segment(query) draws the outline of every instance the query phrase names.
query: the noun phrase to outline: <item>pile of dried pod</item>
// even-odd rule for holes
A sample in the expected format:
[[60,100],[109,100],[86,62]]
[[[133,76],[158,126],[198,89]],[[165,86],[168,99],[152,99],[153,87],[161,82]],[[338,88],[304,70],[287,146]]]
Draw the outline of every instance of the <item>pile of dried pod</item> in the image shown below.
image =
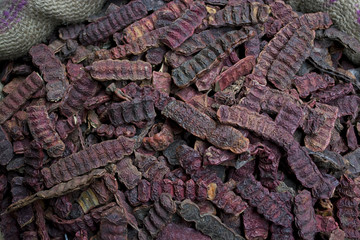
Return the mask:
[[281,0],[172,0],[133,0],[127,3],[108,4],[103,16],[84,24],[70,25],[59,29],[46,44],[33,46],[26,57],[8,63],[2,70],[3,98],[0,103],[0,199],[1,203],[0,228],[3,239],[73,239],[77,240],[144,239],[172,240],[183,239],[277,239],[360,239],[359,205],[360,201],[360,123],[358,114],[360,82],[358,69],[343,55],[343,51],[360,51],[360,44],[350,36],[334,28],[327,13],[300,14]]

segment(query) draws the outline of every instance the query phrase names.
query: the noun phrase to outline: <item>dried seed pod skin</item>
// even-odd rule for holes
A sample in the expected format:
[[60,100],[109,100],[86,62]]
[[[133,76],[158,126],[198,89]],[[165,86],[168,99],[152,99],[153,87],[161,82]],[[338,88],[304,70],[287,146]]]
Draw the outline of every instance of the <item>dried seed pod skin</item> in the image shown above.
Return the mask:
[[[0,157],[0,165],[6,166],[4,165],[6,165],[10,162],[14,155],[13,152],[13,147],[11,143],[8,139],[5,132],[1,126],[0,128],[0,148],[1,152]],[[2,199],[1,197],[0,199]]]
[[139,61],[117,60],[112,60],[102,60],[94,62],[94,63],[86,68],[90,73],[93,78],[99,81],[116,80],[130,80],[134,81],[138,80],[151,79],[152,75],[152,68],[150,63],[144,62],[140,60]]
[[44,80],[46,83],[47,100],[51,101],[56,102],[62,99],[65,93],[66,89],[66,79],[65,66],[61,62],[50,49],[49,47],[44,44],[39,44],[31,48],[29,52],[32,58],[33,63],[39,68]]
[[333,78],[327,75],[324,76],[316,73],[309,73],[302,76],[296,76],[294,80],[294,83],[299,93],[299,96],[303,98],[307,97],[310,94],[320,89],[324,89],[335,84],[335,82]]
[[31,106],[27,107],[26,111],[28,116],[28,123],[30,131],[36,141],[44,144],[44,148],[47,152],[50,157],[61,157],[65,149],[65,145],[60,138],[59,134],[55,130],[55,128],[52,123],[47,112],[45,105],[38,106]]
[[85,26],[84,24],[71,24],[73,25],[68,25],[70,26],[63,27],[58,30],[59,34],[59,38],[60,38],[63,40],[76,39],[83,30],[84,30]]
[[105,240],[126,239],[127,239],[127,222],[124,216],[124,209],[118,206],[114,206],[114,207],[108,209],[101,213],[101,216],[99,234],[100,238]]
[[[149,133],[149,137],[145,137],[143,140],[143,143],[147,149],[151,150],[160,151],[164,151],[174,140],[174,136],[170,127],[168,124],[162,124],[158,126],[154,125],[152,129],[156,128]],[[158,130],[155,129],[158,128]]]
[[201,215],[199,207],[194,203],[188,199],[181,202],[180,209],[179,213],[184,220],[187,221],[195,222],[195,227],[203,233],[207,235],[213,239],[244,240],[244,238],[237,234],[231,229],[227,227],[223,224],[219,218],[211,214],[207,214]]
[[314,111],[318,112],[318,114],[324,118],[321,125],[319,125],[317,132],[314,134],[306,135],[304,140],[305,144],[306,147],[313,151],[324,151],[330,142],[332,129],[334,128],[338,112],[338,108],[325,104],[317,103],[315,108]]
[[186,10],[184,14],[170,25],[163,36],[160,39],[161,42],[166,45],[172,49],[174,49],[178,47],[193,34],[195,30],[202,22],[202,20],[207,16],[207,11],[204,5],[200,2],[195,2],[191,6],[189,10]]
[[258,239],[267,239],[269,228],[269,222],[262,218],[254,209],[250,208],[249,208],[244,211],[243,220],[245,235],[246,239],[251,239],[249,240]]
[[266,21],[270,12],[270,7],[267,5],[254,2],[250,3],[246,2],[246,3],[231,6],[230,4],[223,9],[218,11],[214,14],[209,16],[209,25],[214,27],[231,26],[239,26],[253,24],[262,23]]
[[226,33],[223,37],[218,39],[207,47],[202,50],[191,59],[185,62],[179,67],[172,70],[172,77],[176,86],[180,87],[185,87],[188,85],[207,71],[219,64],[221,60],[225,58],[235,47],[241,44],[251,38],[256,33],[252,30],[245,32],[240,30],[238,31],[233,31]]
[[131,158],[126,158],[116,164],[117,168],[118,177],[119,181],[123,183],[126,187],[127,189],[131,189],[137,186],[141,179],[142,175],[138,170],[132,163],[132,162]]
[[48,168],[43,168],[41,171],[44,177],[45,185],[49,188],[59,183],[68,181],[72,179],[73,177],[81,175],[90,171],[97,168],[102,167],[110,163],[113,163],[132,153],[134,147],[135,141],[131,139],[123,137],[119,137],[118,139],[114,140],[110,140],[95,144],[88,148],[77,153],[73,154],[54,163]]
[[98,83],[92,80],[89,74],[83,70],[83,65],[77,64],[67,63],[67,69],[70,79],[72,83],[70,87],[66,93],[61,105],[60,110],[63,115],[67,117],[70,117],[79,112],[83,107],[86,100],[94,96],[98,87]]
[[338,117],[348,116],[352,116],[354,120],[357,114],[360,101],[360,97],[359,97],[355,95],[348,95],[350,96],[346,96],[338,98],[332,101],[328,102],[328,104],[336,107],[339,109],[338,113]]
[[350,83],[344,83],[342,84],[337,84],[337,85],[325,90],[312,94],[312,98],[316,99],[319,102],[323,103],[327,103],[336,99],[344,96],[350,93],[354,93],[354,89],[352,84]]
[[294,201],[295,205],[294,211],[295,215],[295,223],[297,226],[299,230],[299,235],[304,239],[314,239],[315,234],[317,231],[315,215],[315,211],[312,204],[312,199],[311,194],[308,190],[303,190],[299,192]]
[[3,124],[7,120],[21,108],[32,95],[40,89],[43,85],[43,81],[39,74],[34,72],[28,76],[22,84],[3,99],[0,103],[0,123]]
[[156,114],[154,107],[154,102],[150,96],[147,96],[143,98],[136,98],[131,101],[126,101],[119,103],[113,103],[110,108],[108,113],[111,122],[115,127],[122,125],[126,123],[138,122],[143,121],[149,121],[154,118],[155,118]]
[[148,16],[132,24],[124,29],[124,39],[128,44],[134,41],[138,38],[151,31],[155,30],[155,23],[158,18],[158,16],[165,12],[169,12],[175,17],[173,18],[178,18],[182,15],[185,10],[189,8],[192,3],[193,5],[193,0],[175,0],[168,3],[164,6]]
[[171,240],[182,239],[203,240],[212,240],[207,236],[192,228],[186,226],[182,224],[170,223],[162,230],[157,239],[160,240]]
[[140,1],[132,1],[126,5],[121,7],[116,11],[110,13],[104,17],[95,22],[88,24],[85,28],[80,34],[79,39],[81,44],[85,45],[89,45],[103,40],[137,20],[142,18],[146,16],[147,12],[146,6]]

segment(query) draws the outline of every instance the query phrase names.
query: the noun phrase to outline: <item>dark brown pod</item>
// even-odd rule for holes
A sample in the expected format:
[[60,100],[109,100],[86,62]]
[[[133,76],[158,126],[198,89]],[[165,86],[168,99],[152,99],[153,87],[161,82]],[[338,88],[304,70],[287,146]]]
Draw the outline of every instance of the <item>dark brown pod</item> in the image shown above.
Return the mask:
[[218,27],[227,26],[239,26],[253,24],[262,23],[266,21],[268,17],[270,12],[270,8],[268,5],[257,3],[250,3],[246,2],[238,5],[227,6],[223,9],[218,11],[214,14],[210,15],[208,19],[210,26]]
[[62,159],[54,163],[48,168],[43,168],[41,172],[42,172],[46,186],[49,188],[59,183],[68,181],[75,176],[79,176],[92,170],[120,160],[125,156],[131,154],[133,150],[134,146],[134,140],[128,138],[122,137],[117,138],[119,139],[105,141],[98,144],[95,144],[86,149]]
[[119,126],[123,124],[128,123],[144,121],[148,121],[155,118],[156,114],[154,108],[154,102],[150,96],[146,96],[145,98],[136,98],[131,101],[126,101],[119,103],[113,103],[110,107],[108,112],[111,123],[115,126]]
[[142,18],[146,16],[147,12],[146,6],[140,1],[132,1],[129,3],[121,7],[116,11],[112,12],[95,22],[88,24],[85,28],[80,34],[79,39],[81,44],[85,45],[89,45],[103,40],[137,20]]
[[3,99],[0,103],[0,124],[2,124],[18,111],[34,93],[40,89],[43,85],[43,81],[39,74],[34,72],[28,76],[22,84]]
[[204,5],[200,2],[195,2],[191,6],[189,10],[186,10],[184,14],[179,18],[172,23],[167,29],[164,35],[160,37],[160,41],[172,49],[174,49],[178,47],[193,34],[195,30],[202,22],[202,20],[207,16],[207,11]]
[[172,77],[175,84],[179,87],[186,87],[198,77],[199,77],[206,72],[220,63],[220,61],[226,57],[235,47],[241,44],[246,41],[250,38],[254,36],[255,32],[251,30],[247,32],[240,30],[238,31],[232,31],[225,34],[222,38],[218,39],[207,47],[202,50],[191,59],[185,62],[179,67],[172,70]]
[[31,106],[27,107],[26,111],[28,116],[28,123],[30,131],[35,140],[39,142],[47,152],[50,157],[61,157],[65,149],[65,145],[60,138],[59,134],[55,131],[55,127],[50,119],[45,105],[41,105],[39,106]]
[[138,80],[151,79],[152,75],[152,68],[150,63],[145,62],[141,61],[116,60],[112,60],[102,60],[94,62],[92,65],[86,67],[86,70],[88,70],[93,78],[100,81],[115,80],[130,80],[134,81]]
[[56,102],[62,99],[65,93],[67,85],[66,81],[67,81],[66,77],[65,66],[61,62],[55,55],[53,51],[51,51],[49,47],[44,44],[39,44],[31,48],[29,52],[32,58],[33,63],[39,68],[44,80],[46,83],[46,88],[47,98],[49,101]]

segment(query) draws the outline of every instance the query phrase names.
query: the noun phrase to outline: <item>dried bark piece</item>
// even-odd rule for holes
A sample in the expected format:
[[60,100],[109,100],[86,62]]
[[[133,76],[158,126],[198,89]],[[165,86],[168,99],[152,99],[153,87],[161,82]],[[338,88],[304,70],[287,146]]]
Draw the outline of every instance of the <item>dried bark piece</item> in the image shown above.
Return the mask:
[[235,153],[240,153],[244,151],[248,148],[249,141],[241,133],[241,132],[229,126],[221,125],[216,125],[215,121],[195,108],[188,104],[178,101],[173,101],[166,106],[162,112],[163,115],[177,122],[180,126],[188,131],[194,135],[202,139],[207,139],[211,143],[217,147],[227,150],[229,150]]
[[18,111],[26,102],[36,92],[43,86],[43,81],[39,74],[34,72],[28,76],[25,80],[19,87],[4,98],[0,103],[0,123],[2,124]]
[[49,49],[49,47],[44,44],[39,44],[31,48],[29,52],[32,58],[33,63],[39,68],[44,80],[46,83],[46,88],[47,98],[49,101],[56,102],[62,99],[65,93],[66,89],[66,84],[67,78],[66,80],[65,66],[61,62],[55,55],[54,52]]
[[164,228],[162,230],[159,235],[157,239],[160,240],[172,240],[183,239],[202,240],[212,240],[207,236],[198,231],[183,224],[171,223]]
[[91,184],[94,180],[103,176],[108,172],[104,169],[96,169],[85,175],[81,176],[77,176],[73,178],[69,181],[54,186],[48,190],[43,190],[36,193],[11,204],[6,210],[6,212],[11,212],[18,209],[28,205],[40,199],[47,199],[61,196],[74,191],[78,190]]
[[136,98],[131,101],[126,101],[119,103],[113,103],[110,107],[108,113],[111,123],[116,127],[124,124],[129,123],[144,121],[149,121],[154,118],[155,118],[156,114],[154,107],[154,102],[150,95],[143,98]]
[[311,94],[312,93],[318,90],[323,90],[328,87],[334,85],[335,83],[334,79],[328,75],[322,75],[312,72],[313,73],[308,73],[302,76],[295,76],[294,81],[294,83],[298,92],[300,97],[304,98]]
[[138,170],[132,163],[132,162],[131,158],[126,158],[116,164],[117,168],[117,176],[120,182],[124,184],[127,189],[131,189],[137,186],[141,179],[142,175]]
[[269,230],[269,222],[264,219],[252,208],[249,208],[244,211],[243,219],[243,223],[245,232],[245,237],[250,240],[257,239],[267,239]]
[[238,31],[232,31],[225,34],[222,38],[218,39],[207,47],[202,50],[191,59],[183,63],[180,67],[173,69],[172,73],[172,77],[175,84],[179,87],[184,87],[188,85],[203,74],[220,63],[221,60],[223,59],[237,46],[248,40],[250,38],[256,34],[251,30],[247,32],[240,30]]
[[123,157],[131,154],[134,148],[135,140],[124,137],[119,137],[118,139],[105,141],[97,144],[92,145],[84,150],[71,155],[65,158],[60,159],[56,162],[51,165],[47,168],[43,168],[41,171],[44,177],[45,185],[49,188],[59,183],[71,180],[73,177],[81,175],[86,173],[94,169],[105,166],[110,163],[114,163],[117,161],[122,159]]
[[330,142],[332,130],[334,128],[336,119],[337,118],[338,108],[336,107],[330,106],[325,104],[317,103],[315,109],[312,110],[318,112],[318,114],[324,118],[321,125],[319,125],[317,132],[314,134],[310,134],[306,135],[304,140],[305,144],[306,147],[313,151],[324,151],[329,144]]
[[145,137],[143,140],[143,143],[147,149],[157,151],[164,151],[174,140],[174,136],[172,130],[168,124],[155,124],[151,129],[149,133],[149,137]]
[[219,38],[227,32],[230,30],[226,28],[226,29],[221,28],[219,29],[211,29],[202,31],[199,33],[193,35],[179,46],[175,49],[175,52],[185,56],[189,56],[205,48],[212,43],[213,43]]
[[127,237],[127,222],[124,216],[124,209],[118,206],[114,206],[114,207],[108,209],[101,213],[101,217],[100,224],[99,234],[98,234],[100,238],[105,240],[126,239]]
[[248,75],[252,70],[255,65],[255,57],[253,56],[249,56],[240,60],[235,64],[223,72],[218,76],[216,77],[215,82],[216,86],[215,87],[216,90],[221,91],[223,90],[232,84],[242,76]]
[[31,106],[27,107],[26,111],[28,116],[28,123],[30,131],[35,140],[40,142],[43,146],[43,147],[47,152],[50,157],[61,157],[65,149],[65,145],[60,138],[60,137],[55,130],[55,128],[52,123],[47,112],[45,105],[41,105],[39,106]]
[[164,34],[167,28],[168,27],[163,27],[151,31],[146,33],[130,42],[130,43],[122,45],[117,45],[119,46],[112,48],[109,53],[108,50],[105,50],[105,53],[110,55],[110,58],[123,58],[129,55],[139,55],[143,53],[152,48],[159,47],[161,43],[160,42],[159,38]]
[[98,83],[92,80],[89,74],[83,70],[83,65],[79,64],[73,64],[69,62],[67,65],[67,70],[71,83],[70,87],[65,94],[64,98],[60,107],[60,110],[63,115],[67,117],[70,117],[78,113],[83,107],[85,102],[89,99],[94,96],[96,92],[98,87]]
[[4,166],[8,164],[10,162],[14,155],[13,152],[13,147],[6,134],[4,130],[0,126],[0,153],[1,151],[0,158],[0,164]]
[[195,30],[202,22],[202,20],[207,16],[207,11],[204,5],[200,2],[194,2],[189,9],[184,12],[184,14],[170,25],[163,36],[160,37],[160,41],[172,49],[174,49],[178,47],[193,34]]
[[91,65],[86,67],[86,70],[90,72],[91,76],[95,79],[99,81],[116,80],[130,80],[134,81],[138,80],[151,79],[152,75],[152,68],[150,63],[144,62],[140,60],[139,61],[117,60],[112,60],[104,60],[96,61]]
[[98,21],[88,24],[85,28],[80,34],[79,38],[81,45],[87,45],[95,43],[105,39],[120,30],[139,19],[146,16],[147,12],[146,6],[140,1],[133,1],[123,6],[117,10],[99,19]]
[[295,206],[294,210],[295,216],[295,223],[299,229],[299,235],[304,239],[313,239],[317,230],[316,224],[315,213],[312,203],[312,199],[311,194],[308,190],[303,190],[299,192],[299,193],[295,198],[294,202]]
[[266,21],[268,17],[270,12],[270,8],[268,5],[257,3],[250,3],[246,2],[238,5],[228,5],[223,9],[218,11],[214,14],[210,15],[208,19],[209,25],[214,27],[231,26],[238,26],[262,23]]
[[141,19],[130,25],[123,30],[124,35],[124,39],[127,43],[131,43],[138,38],[151,31],[155,30],[155,23],[158,18],[158,16],[165,12],[170,12],[175,19],[181,16],[186,9],[188,9],[193,2],[193,0],[175,0],[168,3],[164,6],[148,16]]
[[187,221],[195,222],[195,228],[199,230],[206,235],[207,235],[213,239],[226,239],[230,240],[234,239],[243,240],[244,238],[237,234],[231,229],[227,227],[223,224],[219,218],[211,214],[206,214],[200,215],[200,208],[194,203],[188,199],[181,202],[180,209],[179,213],[184,220]]

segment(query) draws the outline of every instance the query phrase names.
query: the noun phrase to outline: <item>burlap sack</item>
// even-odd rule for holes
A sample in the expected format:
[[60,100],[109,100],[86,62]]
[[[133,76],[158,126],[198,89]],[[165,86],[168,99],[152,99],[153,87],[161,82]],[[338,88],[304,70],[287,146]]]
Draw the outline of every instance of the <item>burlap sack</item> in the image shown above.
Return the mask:
[[0,60],[17,58],[27,53],[32,46],[46,39],[46,38],[54,29],[59,24],[73,23],[82,21],[92,14],[96,13],[102,6],[106,0],[0,0]]
[[[328,12],[335,25],[341,30],[353,36],[360,42],[360,0],[288,0],[288,3],[296,10],[303,12],[320,12],[318,11]],[[355,53],[347,50],[343,53],[345,53],[350,60],[357,64],[360,64],[360,53]]]

